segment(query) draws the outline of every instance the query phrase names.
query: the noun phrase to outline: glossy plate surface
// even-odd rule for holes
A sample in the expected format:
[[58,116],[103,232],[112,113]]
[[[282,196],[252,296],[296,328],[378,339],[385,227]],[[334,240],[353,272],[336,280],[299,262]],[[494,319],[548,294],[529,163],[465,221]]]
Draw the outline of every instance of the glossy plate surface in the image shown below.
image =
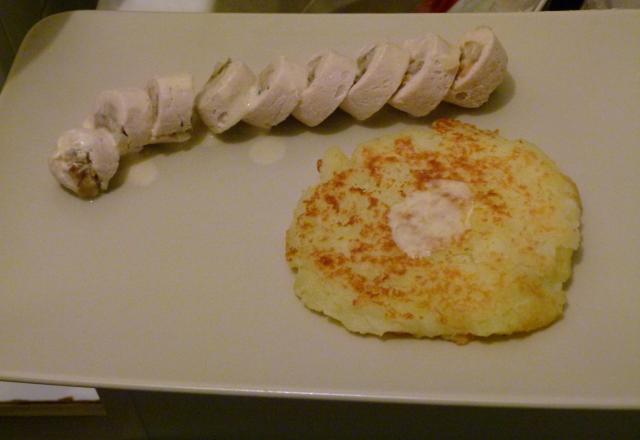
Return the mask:
[[[576,407],[640,407],[640,285],[639,256],[640,180],[640,12],[407,15],[238,15],[78,12],[54,16],[37,25],[25,39],[0,100],[0,379],[147,389],[401,401]],[[529,336],[460,346],[439,340],[387,339],[354,336],[334,323],[305,309],[292,292],[292,276],[284,260],[284,234],[301,191],[318,180],[314,165],[325,149],[338,144],[350,152],[360,142],[407,127],[427,124],[439,116],[453,117],[539,144],[578,184],[584,204],[584,244],[576,263],[565,317],[549,328]],[[201,87],[216,62],[226,55],[246,61],[256,72],[281,53],[301,63],[318,50],[330,47],[351,55],[368,42],[384,39],[399,41],[432,30],[453,41],[465,31],[481,24],[493,26],[508,51],[510,75],[486,107],[471,111],[443,105],[431,117],[415,120],[389,109],[361,125],[340,112],[312,131],[291,119],[267,135],[242,125],[217,138],[201,130],[187,145],[156,147],[124,162],[111,191],[93,202],[82,201],[62,190],[48,173],[46,162],[60,132],[80,125],[100,91],[114,87],[142,86],[154,75],[185,71],[193,73],[197,88]]]

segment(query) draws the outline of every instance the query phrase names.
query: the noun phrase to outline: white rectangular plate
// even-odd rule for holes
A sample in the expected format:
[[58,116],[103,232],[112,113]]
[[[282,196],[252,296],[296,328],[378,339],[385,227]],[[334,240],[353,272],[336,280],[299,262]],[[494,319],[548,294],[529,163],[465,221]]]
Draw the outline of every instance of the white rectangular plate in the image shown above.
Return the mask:
[[[438,15],[258,15],[146,14],[82,12],[53,16],[38,24],[25,40],[0,99],[0,379],[144,389],[446,403],[584,407],[640,407],[640,285],[639,254],[640,122],[640,13],[630,12]],[[315,163],[327,147],[338,145],[350,151],[360,142],[410,126],[426,125],[438,116],[451,116],[539,144],[578,184],[584,204],[584,241],[568,294],[569,305],[562,321],[529,336],[460,346],[439,340],[389,339],[356,336],[302,306],[292,292],[292,276],[284,260],[284,234],[302,190],[317,181]],[[142,85],[154,75],[185,71],[193,73],[198,88],[205,82],[215,62],[228,55],[245,61],[257,71],[281,53],[300,62],[324,47],[352,54],[363,45],[379,39],[402,40],[432,30],[453,41],[465,31],[483,23],[493,27],[508,50],[510,76],[486,107],[471,111],[444,105],[433,116],[418,121],[389,110],[361,125],[339,113],[312,131],[291,120],[266,135],[241,125],[220,138],[200,131],[188,145],[157,147],[124,162],[112,191],[92,202],[83,201],[62,190],[48,173],[46,162],[60,132],[80,125],[100,90]]]

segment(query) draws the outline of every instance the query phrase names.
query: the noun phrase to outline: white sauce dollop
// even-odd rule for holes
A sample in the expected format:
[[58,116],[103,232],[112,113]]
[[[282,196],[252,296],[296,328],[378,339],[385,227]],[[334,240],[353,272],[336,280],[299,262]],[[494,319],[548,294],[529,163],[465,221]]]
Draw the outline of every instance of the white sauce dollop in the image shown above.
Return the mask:
[[391,207],[388,219],[391,228],[394,241],[404,252],[412,258],[429,257],[432,252],[445,246],[468,229],[468,221],[472,206],[473,194],[469,188],[464,182],[451,180],[431,180],[427,190],[414,192],[408,196],[401,202]]

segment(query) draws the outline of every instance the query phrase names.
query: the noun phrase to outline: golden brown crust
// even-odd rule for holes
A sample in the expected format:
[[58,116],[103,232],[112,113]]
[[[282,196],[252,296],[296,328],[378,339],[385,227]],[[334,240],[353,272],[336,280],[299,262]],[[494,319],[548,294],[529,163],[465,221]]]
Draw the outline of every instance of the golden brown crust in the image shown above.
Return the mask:
[[[370,333],[405,332],[419,336],[442,336],[455,341],[468,340],[471,335],[506,334],[519,331],[529,331],[546,325],[561,315],[564,303],[562,283],[568,275],[557,271],[559,252],[544,254],[544,240],[551,240],[558,247],[571,249],[577,247],[576,233],[560,210],[564,198],[579,200],[575,186],[542,152],[520,140],[505,146],[497,131],[482,130],[455,120],[441,119],[433,124],[436,140],[431,148],[418,135],[404,134],[392,139],[360,146],[347,166],[308,192],[301,202],[287,236],[286,256],[293,270],[304,269],[302,276],[322,278],[322,287],[299,282],[296,292],[308,306],[341,320],[351,330]],[[387,220],[390,206],[415,191],[423,191],[434,178],[466,182],[474,193],[472,227],[445,249],[428,258],[411,258],[395,244]],[[541,185],[557,188],[547,194]],[[318,161],[318,169],[327,162]],[[323,305],[336,300],[339,304]]]

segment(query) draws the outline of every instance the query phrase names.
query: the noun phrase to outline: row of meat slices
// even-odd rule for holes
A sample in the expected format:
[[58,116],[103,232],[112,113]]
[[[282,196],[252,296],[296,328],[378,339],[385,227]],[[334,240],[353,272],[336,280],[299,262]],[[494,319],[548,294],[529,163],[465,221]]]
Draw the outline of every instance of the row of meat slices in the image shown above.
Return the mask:
[[246,64],[240,61],[227,59],[218,66],[196,99],[196,107],[201,118],[213,133],[221,133],[242,120],[248,124],[267,129],[278,124],[291,115],[311,128],[321,123],[339,107],[359,121],[366,120],[387,104],[416,117],[426,116],[444,100],[465,107],[478,107],[487,101],[490,95],[503,80],[507,63],[506,52],[490,28],[480,27],[466,34],[458,46],[453,46],[436,34],[428,34],[422,38],[405,41],[402,46],[391,43],[379,43],[365,48],[355,60],[330,50],[314,55],[304,68],[281,57],[267,67],[256,77]]
[[150,81],[146,89],[131,88],[105,91],[98,96],[94,114],[85,121],[83,128],[69,130],[59,138],[56,150],[49,162],[51,172],[63,186],[82,197],[94,197],[108,188],[109,181],[117,171],[120,156],[140,151],[147,144],[187,141],[191,135],[194,105],[200,118],[213,133],[222,133],[241,121],[265,129],[275,126],[291,115],[311,128],[321,123],[339,107],[359,121],[366,120],[387,104],[416,117],[426,116],[443,101],[470,108],[482,106],[502,81],[506,72],[507,54],[490,27],[479,27],[465,34],[456,47],[433,33],[401,44],[379,43],[365,48],[355,60],[330,50],[314,55],[304,67],[280,57],[256,76],[247,65],[240,61],[228,59],[219,64],[199,94],[194,94],[192,76],[187,74],[156,78]]
[[148,84],[146,89],[136,88],[128,88],[104,91],[98,95],[94,113],[84,121],[83,127],[69,130],[58,139],[56,150],[49,159],[49,168],[54,177],[66,188],[82,197],[92,198],[108,188],[109,181],[117,172],[120,156],[141,151],[145,145],[162,143],[183,142],[191,137],[194,96],[192,76],[187,73],[172,76],[153,78]]

